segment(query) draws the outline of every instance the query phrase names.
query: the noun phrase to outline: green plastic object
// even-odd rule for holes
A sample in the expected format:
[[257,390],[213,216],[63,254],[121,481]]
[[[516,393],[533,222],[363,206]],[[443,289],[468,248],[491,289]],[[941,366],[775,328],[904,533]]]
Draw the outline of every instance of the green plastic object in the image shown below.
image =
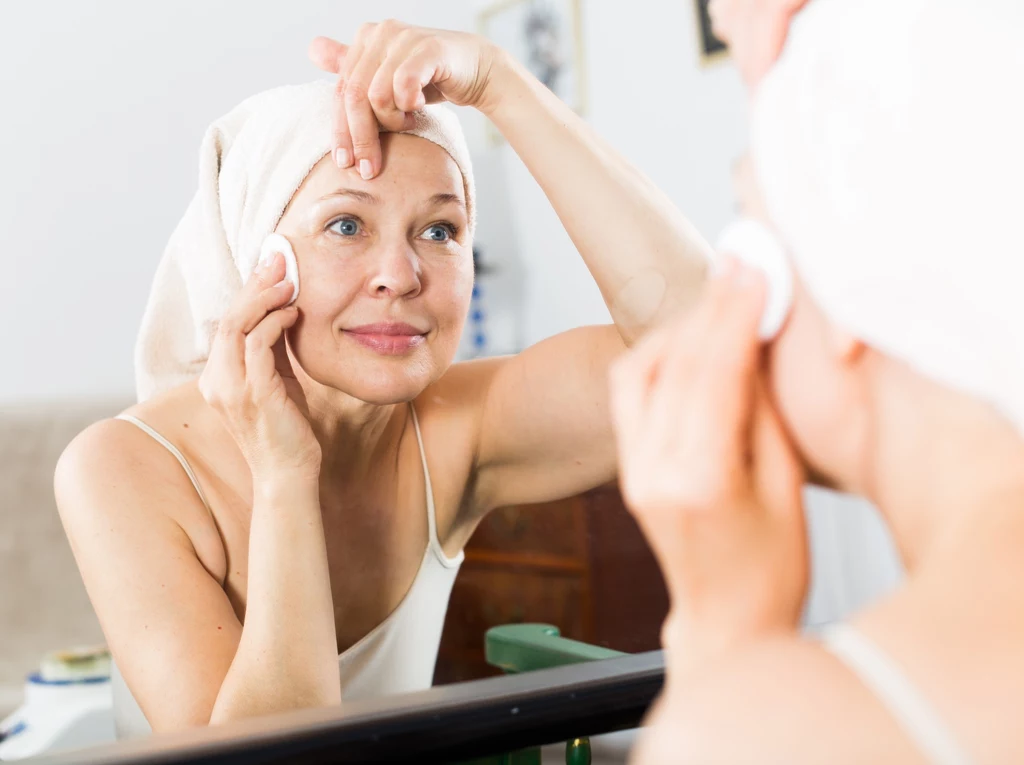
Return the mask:
[[537,623],[502,625],[489,629],[485,636],[485,654],[487,663],[509,674],[519,673],[623,656],[621,652],[562,637],[557,627],[550,625]]

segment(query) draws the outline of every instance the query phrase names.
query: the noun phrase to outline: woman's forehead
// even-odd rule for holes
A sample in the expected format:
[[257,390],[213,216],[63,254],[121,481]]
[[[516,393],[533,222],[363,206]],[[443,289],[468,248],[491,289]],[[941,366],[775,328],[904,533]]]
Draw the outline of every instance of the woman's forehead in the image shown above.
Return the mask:
[[369,181],[363,181],[356,167],[339,169],[329,153],[318,162],[295,194],[292,202],[311,203],[341,187],[367,192],[385,201],[412,201],[431,198],[439,194],[455,194],[465,203],[465,190],[462,175],[456,163],[443,148],[427,140],[414,135],[386,133],[380,135],[383,160],[381,174]]

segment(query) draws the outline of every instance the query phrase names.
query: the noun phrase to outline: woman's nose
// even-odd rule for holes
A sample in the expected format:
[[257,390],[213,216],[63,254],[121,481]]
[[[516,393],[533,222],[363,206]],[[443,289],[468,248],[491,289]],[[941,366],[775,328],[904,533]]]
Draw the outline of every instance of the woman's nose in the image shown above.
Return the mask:
[[372,294],[379,297],[411,297],[418,293],[421,287],[420,272],[420,265],[414,251],[407,246],[391,246],[382,251],[375,263],[375,269],[369,281],[369,287]]

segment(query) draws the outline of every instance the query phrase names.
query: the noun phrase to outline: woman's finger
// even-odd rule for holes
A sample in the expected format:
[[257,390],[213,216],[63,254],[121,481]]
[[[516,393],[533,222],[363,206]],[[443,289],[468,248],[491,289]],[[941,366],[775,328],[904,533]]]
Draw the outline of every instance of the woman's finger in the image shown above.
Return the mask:
[[609,377],[609,396],[610,410],[620,461],[620,467],[627,468],[638,447],[637,440],[642,431],[646,409],[647,387],[644,381],[650,374],[649,370],[639,368],[639,361],[633,358],[633,353],[628,353],[611,371]]
[[354,62],[346,78],[344,100],[354,163],[363,179],[368,181],[379,173],[381,165],[380,131],[378,121],[369,99],[371,83],[386,55],[381,39],[382,31],[378,25],[364,43],[359,60]]
[[406,112],[414,112],[423,108],[429,101],[428,94],[436,100],[443,99],[431,85],[446,74],[442,52],[436,39],[420,41],[419,45],[395,69],[392,82],[396,106]]
[[[720,424],[715,433],[722,438],[721,447],[731,453],[739,453],[746,448],[754,381],[757,369],[761,345],[758,330],[765,300],[766,286],[763,274],[755,269],[741,265],[728,280],[728,286],[707,335],[707,353],[700,358],[701,373],[709,379],[706,411]],[[667,368],[666,376],[674,370]]]
[[332,139],[334,146],[332,157],[339,169],[346,169],[352,167],[354,160],[345,97],[345,80],[340,76],[335,88],[334,101],[334,113],[332,127],[333,135]]
[[651,437],[685,466],[678,488],[680,506],[698,510],[713,508],[745,492],[750,484],[747,475],[748,436],[753,380],[756,368],[758,342],[756,333],[759,311],[747,294],[743,268],[736,273],[716,278],[709,286],[707,295],[695,312],[692,324],[682,328],[680,342],[667,355],[650,395],[650,407],[653,412]]
[[381,153],[378,122],[370,103],[368,94],[372,75],[368,70],[375,69],[374,65],[364,55],[359,68],[346,83],[344,97],[346,120],[351,144],[352,160],[363,180],[369,180],[376,176],[381,167]]
[[245,338],[245,357],[246,381],[254,396],[259,399],[267,394],[274,379],[277,375],[274,348],[286,329],[294,325],[298,317],[298,309],[293,305],[269,313]]
[[659,413],[658,421],[663,430],[674,429],[678,434],[681,422],[689,423],[692,418],[683,411],[694,406],[686,392],[708,356],[717,352],[714,335],[716,326],[729,309],[728,296],[733,275],[738,267],[737,261],[728,257],[704,286],[703,292],[693,309],[669,325],[668,329],[672,336],[671,341],[659,370],[659,379],[652,380],[651,407]]
[[246,283],[220,321],[210,350],[210,354],[200,379],[200,388],[205,398],[213,404],[217,398],[224,404],[230,391],[241,391],[245,383],[245,336],[266,314],[288,300],[291,295],[280,285],[266,286],[273,279],[280,281],[284,274],[284,259],[279,255],[274,260],[258,269]]
[[232,365],[242,365],[245,336],[271,311],[281,307],[289,301],[294,291],[293,285],[284,279],[285,271],[284,258],[279,254],[264,268],[258,269],[248,281],[233,302],[219,324],[215,344],[222,360]]
[[274,287],[285,276],[285,267],[283,256],[277,254],[271,261],[258,267],[233,300],[218,324],[217,340],[233,342],[247,333],[269,309],[265,302],[265,291]]
[[804,472],[795,449],[766,388],[764,380],[759,378],[755,387],[755,410],[751,430],[753,483],[760,505],[769,513],[788,522],[804,523],[800,495],[804,479]]
[[649,390],[656,377],[664,355],[673,338],[675,320],[649,332],[630,350],[622,354],[614,363],[609,371],[610,400],[613,424],[618,435],[617,440],[620,454],[624,460],[635,452],[637,435],[646,427]]
[[333,154],[334,159],[339,168],[344,169],[351,167],[356,162],[352,144],[351,131],[348,119],[347,95],[348,84],[353,72],[363,57],[367,45],[376,33],[377,24],[364,24],[360,28],[341,62],[337,73],[339,77],[335,93],[335,110],[333,128],[334,149]]
[[308,55],[310,59],[316,66],[324,71],[336,74],[340,72],[345,57],[349,47],[328,37],[319,36],[312,41],[308,49]]
[[[341,169],[351,166],[352,152],[344,106],[344,77],[339,77],[335,94],[335,109],[334,113],[332,158]],[[309,58],[322,70],[341,75],[349,52],[350,47],[330,38],[320,36],[314,39],[308,49]]]
[[[662,362],[671,350],[677,348],[684,342],[688,330],[695,325],[707,323],[708,319],[702,319],[701,315],[707,311],[708,293],[715,289],[714,283],[718,277],[714,277],[705,285],[704,292],[694,307],[670,317],[646,333],[632,349],[617,362],[616,367],[627,369],[646,370],[645,382],[648,388],[656,381]],[[723,271],[727,272],[731,266],[727,266]]]
[[[368,98],[379,123],[388,130],[398,132],[411,128],[416,122],[410,113],[416,109],[407,109],[398,105],[395,88],[395,73],[409,58],[421,43],[423,39],[421,35],[412,30],[404,30],[392,41],[384,58],[373,77],[369,87]],[[403,99],[403,103],[407,104],[408,99]]]
[[294,293],[294,285],[284,278],[283,256],[278,255],[276,265],[271,267],[260,280],[253,292],[249,293],[244,292],[239,295],[239,300],[230,308],[231,327],[243,335],[249,334],[269,312],[279,309],[289,302]]

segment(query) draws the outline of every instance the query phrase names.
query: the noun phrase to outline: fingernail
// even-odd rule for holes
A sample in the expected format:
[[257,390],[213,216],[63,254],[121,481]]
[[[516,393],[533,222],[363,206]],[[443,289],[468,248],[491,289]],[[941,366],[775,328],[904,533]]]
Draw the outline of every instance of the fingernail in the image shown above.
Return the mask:
[[370,180],[373,176],[373,171],[371,162],[367,159],[362,159],[359,163],[359,170],[361,177],[365,180]]
[[270,252],[262,257],[258,263],[257,271],[260,275],[264,275],[271,270],[275,266],[280,254],[276,252]]
[[351,161],[348,149],[338,147],[340,148],[335,148],[334,157],[336,163],[339,168],[344,169],[351,165]]

